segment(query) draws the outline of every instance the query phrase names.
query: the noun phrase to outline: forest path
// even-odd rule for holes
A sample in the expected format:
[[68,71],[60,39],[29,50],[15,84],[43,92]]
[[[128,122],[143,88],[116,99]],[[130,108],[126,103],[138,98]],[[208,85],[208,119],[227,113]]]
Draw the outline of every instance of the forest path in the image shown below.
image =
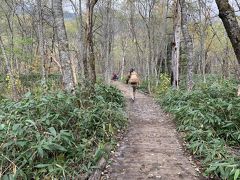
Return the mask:
[[156,104],[152,98],[137,92],[135,102],[131,102],[131,96],[132,88],[119,82],[112,83],[117,86],[124,94],[124,95],[127,100],[127,111],[129,118],[129,125],[128,130],[116,151],[111,158],[112,163],[106,167],[105,174],[101,179],[124,180],[139,180],[150,179],[173,180],[182,179],[190,180],[201,179],[196,171],[192,163],[186,155],[177,137],[178,136],[173,122],[163,111],[160,106]]

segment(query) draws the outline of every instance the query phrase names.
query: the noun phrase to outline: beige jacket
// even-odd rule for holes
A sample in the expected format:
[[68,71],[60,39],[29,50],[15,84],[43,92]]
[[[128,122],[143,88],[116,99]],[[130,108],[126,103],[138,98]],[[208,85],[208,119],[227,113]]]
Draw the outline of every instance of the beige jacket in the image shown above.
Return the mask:
[[131,74],[129,81],[129,83],[139,83],[140,80],[139,79],[138,75],[134,70]]

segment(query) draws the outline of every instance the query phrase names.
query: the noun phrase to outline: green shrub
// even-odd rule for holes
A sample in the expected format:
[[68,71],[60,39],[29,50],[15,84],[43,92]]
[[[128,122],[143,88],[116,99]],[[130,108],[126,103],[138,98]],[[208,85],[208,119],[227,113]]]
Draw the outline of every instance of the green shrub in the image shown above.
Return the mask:
[[[0,164],[3,174],[2,178],[31,179],[41,179],[44,177],[61,179],[62,178],[78,176],[91,170],[104,152],[105,144],[113,142],[115,133],[126,125],[126,119],[122,108],[124,102],[122,94],[115,88],[102,85],[97,85],[96,96],[91,98],[83,96],[84,92],[78,92],[74,95],[59,91],[34,94],[28,93],[19,101],[3,100],[0,104],[0,142],[1,146],[0,153]],[[84,103],[88,102],[86,107]]]
[[154,92],[158,95],[164,95],[169,89],[171,85],[170,78],[167,74],[161,74],[160,77],[160,81],[158,86],[154,88]]
[[105,85],[101,84],[97,84],[95,90],[96,90],[96,94],[98,94],[98,95],[103,97],[106,102],[114,102],[118,104],[123,106],[124,104],[124,99],[123,95],[116,87],[112,86],[108,86],[106,87]]
[[148,93],[148,81],[146,80],[142,80],[138,88],[139,91],[140,89],[140,91]]
[[185,132],[185,138],[188,142],[187,146],[197,158],[201,159],[207,175],[211,176],[211,175],[220,177],[223,179],[236,179],[239,175],[239,167],[240,165],[239,160],[235,154],[230,150],[239,146],[240,138],[240,121],[239,123],[240,115],[239,111],[240,105],[240,98],[236,96],[236,84],[230,81],[221,81],[223,82],[207,84],[205,83],[196,86],[194,90],[190,92],[182,91],[170,90],[163,96],[159,96],[159,101],[166,110],[174,114],[180,131]]

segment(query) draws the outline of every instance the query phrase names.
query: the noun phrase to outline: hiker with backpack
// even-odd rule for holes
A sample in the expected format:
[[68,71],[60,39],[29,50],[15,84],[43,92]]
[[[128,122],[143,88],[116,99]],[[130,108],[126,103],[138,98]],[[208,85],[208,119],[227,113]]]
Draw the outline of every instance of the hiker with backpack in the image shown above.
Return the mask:
[[136,72],[132,67],[130,70],[130,72],[127,78],[126,83],[131,85],[133,89],[133,94],[132,99],[134,102],[135,98],[136,90],[138,86],[140,81],[139,78],[138,74]]

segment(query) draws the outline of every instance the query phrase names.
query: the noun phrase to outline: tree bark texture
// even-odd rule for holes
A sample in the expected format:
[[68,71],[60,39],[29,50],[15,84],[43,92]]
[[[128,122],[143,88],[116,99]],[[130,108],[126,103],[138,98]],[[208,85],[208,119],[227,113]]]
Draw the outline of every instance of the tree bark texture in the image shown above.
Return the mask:
[[[86,51],[84,47],[84,32],[83,28],[82,7],[82,0],[79,0],[79,4],[78,6],[79,8],[77,21],[78,27],[78,32],[77,36],[78,40],[78,57],[79,55],[78,62],[78,71],[79,79],[82,79],[82,76],[85,76],[86,79],[88,76],[88,71],[86,59],[86,55],[85,51]],[[86,68],[85,70],[84,66],[85,64]]]
[[43,29],[42,12],[42,0],[38,0],[37,3],[37,7],[38,21],[37,25],[38,29],[38,36],[39,46],[39,50],[41,58],[42,74],[42,79],[44,85],[46,82],[46,72],[45,67],[46,53],[45,49],[44,34]]
[[185,45],[187,60],[187,88],[189,91],[192,90],[193,86],[193,42],[191,36],[189,32],[188,26],[189,22],[189,18],[188,9],[187,5],[186,0],[180,0],[181,9],[182,21],[182,31]]
[[86,33],[86,37],[87,55],[87,59],[90,66],[90,74],[89,80],[91,81],[91,85],[94,85],[96,82],[96,78],[95,61],[94,49],[93,38],[93,13],[94,7],[98,0],[87,0],[86,6],[87,8],[87,22]]
[[121,75],[120,76],[122,81],[124,77],[124,73],[126,61],[126,49],[127,45],[126,41],[122,41],[122,56],[121,71]]
[[180,52],[181,28],[181,11],[180,7],[179,0],[176,0],[175,4],[174,13],[173,12],[174,17],[173,21],[174,29],[174,35],[172,45],[172,65],[173,83],[172,81],[173,88],[178,89],[179,85],[179,66]]
[[139,40],[136,33],[136,24],[134,23],[135,15],[135,9],[136,11],[134,4],[134,2],[133,1],[129,1],[130,10],[129,25],[132,38],[132,40],[135,45],[136,50],[136,54],[137,62],[139,66],[135,67],[137,71],[142,73],[143,75],[144,71],[144,67],[143,67],[145,62],[141,59],[143,59],[143,51],[140,45]]
[[12,94],[14,100],[17,100],[18,98],[16,85],[16,81],[14,77],[10,63],[10,61],[8,57],[7,56],[6,52],[2,39],[1,35],[0,38],[0,48],[2,52],[3,56],[4,60],[5,58],[6,68],[7,70],[9,75],[9,79],[11,84]]
[[102,53],[106,54],[104,56],[104,65],[105,63],[104,72],[105,82],[108,84],[110,84],[111,77],[110,72],[111,74],[111,55],[112,37],[112,20],[111,16],[112,16],[111,10],[112,6],[112,0],[106,0],[108,1],[104,2],[104,7],[103,24],[103,43],[104,49],[103,47],[104,52]]
[[238,61],[238,64],[240,64],[240,27],[237,20],[233,7],[232,8],[228,1],[229,0],[216,0],[217,5],[219,10],[219,16],[222,20],[227,33],[233,47],[236,57]]
[[66,91],[69,91],[74,90],[73,75],[71,64],[71,61],[69,51],[69,47],[67,35],[65,27],[63,13],[62,4],[62,0],[54,0],[53,3],[53,10],[54,14],[55,24],[57,35],[58,47],[61,64],[62,72],[62,78],[63,86]]

